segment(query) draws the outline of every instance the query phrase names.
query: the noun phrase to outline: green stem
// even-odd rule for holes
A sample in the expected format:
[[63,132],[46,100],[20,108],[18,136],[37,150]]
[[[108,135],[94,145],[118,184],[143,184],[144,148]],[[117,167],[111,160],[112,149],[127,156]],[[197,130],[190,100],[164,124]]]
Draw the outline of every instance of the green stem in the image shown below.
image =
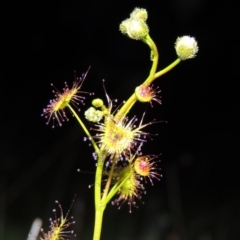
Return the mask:
[[76,118],[79,123],[83,129],[86,134],[89,138],[93,146],[97,153],[99,150],[99,149],[97,145],[93,139],[91,135],[87,129],[84,124],[79,117],[73,108],[68,104],[67,106],[71,111]]
[[[119,183],[116,183],[111,189],[108,194],[104,201],[104,202],[106,205],[117,192],[118,192],[119,188]],[[120,188],[122,185],[121,183],[121,185]]]
[[115,121],[117,122],[123,119],[127,114],[131,108],[135,103],[137,100],[136,95],[135,97],[135,92],[124,104],[121,108],[117,113],[114,118]]
[[107,204],[111,199],[119,190],[124,183],[129,179],[130,173],[120,184],[118,183],[115,184],[111,189],[105,200],[105,204]]
[[[157,67],[159,56],[157,48],[154,42],[148,34],[142,41],[147,44],[150,48],[153,54],[153,61],[151,69],[148,77],[143,84],[150,84],[155,78],[155,74]],[[124,104],[121,108],[117,113],[114,118],[115,121],[119,121],[123,119],[124,118],[135,103],[137,100],[135,93],[124,103]]]
[[158,51],[156,45],[149,35],[148,34],[145,40],[144,38],[144,41],[150,48],[152,52],[153,56],[153,60],[152,60],[153,62],[150,72],[149,76],[145,81],[143,84],[149,85],[155,78],[154,79],[155,72],[156,72],[159,59],[159,56]]
[[[113,175],[114,169],[117,161],[117,157],[115,156],[113,161],[112,163],[111,170],[110,170],[107,182],[105,186],[103,195],[101,200],[103,203],[108,194],[110,188],[111,182]],[[106,203],[105,204],[106,206]]]
[[94,187],[95,193],[95,218],[94,231],[93,240],[100,240],[100,238],[102,226],[103,215],[105,207],[106,206],[101,203],[101,190],[102,174],[104,163],[106,156],[105,152],[102,148],[99,152],[99,149],[97,145],[93,139],[91,135],[77,114],[72,107],[68,104],[68,107],[76,118],[79,123],[90,140],[91,141],[94,148],[98,154],[98,159],[96,172],[95,179],[95,183]]
[[102,226],[102,222],[103,218],[104,208],[100,207],[99,208],[95,210],[95,220],[94,231],[93,240],[100,240]]
[[181,60],[180,58],[177,58],[175,61],[168,66],[162,70],[158,71],[160,72],[155,73],[154,78],[155,79],[161,76],[169,71],[173,68],[182,61]]
[[101,197],[101,189],[102,177],[102,173],[106,156],[105,150],[101,149],[98,155],[98,159],[96,172],[95,179],[94,191],[95,203],[95,218],[94,231],[93,240],[100,240],[102,225],[103,215],[106,204],[102,204]]

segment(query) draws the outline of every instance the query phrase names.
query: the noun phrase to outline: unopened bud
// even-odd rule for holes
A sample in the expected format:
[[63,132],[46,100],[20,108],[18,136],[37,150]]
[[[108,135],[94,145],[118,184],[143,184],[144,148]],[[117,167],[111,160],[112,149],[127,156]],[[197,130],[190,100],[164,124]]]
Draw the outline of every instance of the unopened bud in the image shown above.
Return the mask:
[[145,37],[149,32],[149,29],[145,21],[141,20],[142,19],[137,20],[129,18],[129,19],[124,20],[120,25],[120,31],[124,34],[128,35],[131,38],[136,40],[140,40],[140,39]]
[[139,8],[135,8],[131,14],[130,13],[130,18],[137,20],[139,20],[139,19],[143,21],[146,21],[148,16],[148,14],[146,10],[147,9]]
[[104,106],[103,105],[103,100],[102,100],[98,98],[96,100],[95,98],[92,102],[92,105],[97,108]]
[[194,37],[186,36],[182,36],[184,37],[178,37],[175,43],[175,46],[176,52],[180,59],[183,60],[190,59],[195,57],[197,52],[198,52],[198,47],[197,42]]

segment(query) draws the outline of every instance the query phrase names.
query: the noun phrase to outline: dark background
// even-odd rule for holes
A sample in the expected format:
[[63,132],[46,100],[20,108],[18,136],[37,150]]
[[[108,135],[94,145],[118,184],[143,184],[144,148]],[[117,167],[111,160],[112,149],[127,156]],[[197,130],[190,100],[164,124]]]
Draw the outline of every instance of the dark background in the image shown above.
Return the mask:
[[[83,141],[84,133],[69,113],[70,120],[61,127],[53,129],[45,124],[45,119],[41,117],[42,110],[53,96],[50,82],[60,90],[66,80],[71,86],[74,69],[79,77],[91,64],[91,68],[82,89],[91,92],[95,92],[95,96],[105,99],[102,83],[104,78],[107,91],[112,99],[126,100],[134,90],[148,75],[151,64],[148,47],[140,41],[131,40],[119,33],[119,24],[128,17],[134,7],[146,8],[149,14],[148,23],[151,36],[158,47],[160,56],[159,69],[163,68],[176,59],[174,43],[178,36],[187,35],[195,36],[199,44],[199,53],[195,59],[182,62],[170,72],[155,81],[155,86],[160,86],[163,105],[153,104],[154,108],[140,103],[135,106],[129,116],[137,115],[141,117],[146,110],[145,122],[153,120],[168,120],[167,124],[161,123],[148,128],[149,132],[158,134],[153,141],[148,141],[143,148],[146,154],[162,154],[159,166],[163,175],[161,181],[147,187],[147,193],[142,200],[145,204],[138,202],[138,208],[129,213],[127,203],[119,211],[116,206],[109,205],[106,211],[103,226],[102,239],[179,240],[238,240],[240,235],[239,150],[239,94],[238,83],[240,79],[239,69],[239,36],[240,10],[230,1],[184,0],[156,1],[74,1],[52,3],[35,2],[30,6],[13,9],[17,14],[12,13],[13,5],[7,8],[8,17],[3,20],[1,53],[2,63],[0,77],[1,130],[0,167],[0,240],[26,240],[32,221],[39,216],[44,222],[43,226],[47,231],[53,207],[58,209],[54,201],[59,200],[65,213],[69,208],[76,193],[76,196],[71,212],[77,223],[72,227],[77,234],[77,239],[92,239],[94,216],[93,188],[88,188],[94,181],[95,162],[92,157],[93,148]],[[85,106],[80,109],[82,113],[89,107],[92,97],[87,97]],[[90,173],[77,173],[77,168]],[[27,47],[30,38],[30,51]],[[1,13],[6,13],[3,7]]]

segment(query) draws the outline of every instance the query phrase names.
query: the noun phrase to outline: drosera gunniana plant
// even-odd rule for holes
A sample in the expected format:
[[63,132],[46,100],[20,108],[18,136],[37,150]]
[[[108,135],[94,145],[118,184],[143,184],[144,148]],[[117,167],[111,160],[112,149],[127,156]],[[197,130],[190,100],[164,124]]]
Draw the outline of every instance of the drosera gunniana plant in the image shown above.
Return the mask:
[[[126,202],[129,206],[130,213],[133,207],[137,207],[137,199],[141,202],[142,195],[146,193],[146,184],[154,185],[154,181],[161,179],[160,169],[158,165],[160,155],[142,153],[142,146],[147,145],[149,133],[144,130],[150,125],[159,121],[153,120],[152,122],[143,124],[143,117],[139,122],[137,116],[129,117],[130,112],[133,106],[137,103],[141,104],[148,103],[153,107],[153,101],[162,105],[159,86],[153,86],[153,82],[176,66],[182,61],[196,57],[198,50],[198,45],[194,37],[188,36],[178,37],[174,45],[177,55],[177,59],[163,69],[157,70],[159,58],[157,47],[150,36],[150,32],[147,23],[148,13],[146,9],[139,8],[135,8],[128,18],[121,23],[119,28],[122,33],[131,39],[141,41],[149,47],[152,64],[149,74],[133,91],[132,95],[120,106],[116,109],[113,109],[112,101],[109,97],[104,86],[107,102],[106,106],[103,99],[97,98],[93,99],[92,106],[88,107],[84,114],[79,114],[74,110],[80,104],[84,104],[85,93],[82,89],[82,84],[85,79],[89,69],[83,74],[81,78],[75,80],[71,88],[66,84],[62,92],[54,90],[55,97],[47,106],[44,110],[42,115],[46,118],[48,123],[53,119],[60,127],[64,121],[69,120],[64,109],[68,108],[80,125],[86,136],[91,142],[94,149],[94,158],[96,162],[95,182],[94,186],[95,220],[93,234],[93,240],[100,240],[103,217],[105,208],[110,202],[119,208]],[[60,218],[60,221],[51,221],[52,228],[58,228],[63,230],[63,227],[69,227],[73,222],[66,223],[66,218]],[[53,240],[47,237],[47,232],[41,240]],[[65,237],[59,235],[61,240]]]

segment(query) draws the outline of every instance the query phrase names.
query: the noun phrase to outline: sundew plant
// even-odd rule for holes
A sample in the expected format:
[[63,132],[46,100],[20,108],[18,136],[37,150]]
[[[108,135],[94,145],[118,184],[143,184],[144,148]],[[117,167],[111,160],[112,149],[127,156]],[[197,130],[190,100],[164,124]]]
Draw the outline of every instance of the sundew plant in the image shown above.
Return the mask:
[[[46,122],[54,127],[61,126],[65,122],[69,120],[66,109],[68,109],[74,115],[82,130],[82,134],[90,141],[94,151],[94,157],[97,163],[96,167],[94,188],[95,208],[95,222],[93,232],[93,240],[100,240],[101,234],[104,212],[108,204],[111,203],[119,208],[124,204],[128,204],[130,212],[145,192],[145,186],[148,182],[153,186],[153,182],[161,178],[160,170],[157,165],[159,159],[159,155],[152,153],[143,153],[142,146],[148,143],[147,138],[151,137],[147,131],[148,125],[159,123],[155,120],[145,123],[143,115],[138,117],[127,117],[134,104],[149,103],[155,102],[161,104],[160,92],[158,87],[153,87],[152,83],[158,78],[169,71],[182,61],[196,57],[198,50],[197,42],[194,37],[186,36],[178,37],[175,43],[175,47],[177,59],[168,66],[161,70],[157,70],[159,56],[157,48],[149,33],[149,29],[147,23],[148,14],[145,9],[135,8],[128,19],[124,20],[120,25],[120,32],[131,39],[141,41],[150,48],[150,58],[152,65],[148,77],[137,86],[130,97],[120,107],[115,107],[111,99],[105,90],[106,99],[96,98],[92,100],[92,105],[82,114],[78,114],[78,110],[84,102],[85,97],[92,97],[85,94],[84,89],[84,85],[89,69],[79,78],[75,77],[74,81],[70,86],[66,83],[61,91],[54,89],[54,97],[43,111],[42,116],[46,118]],[[74,222],[66,216],[64,217],[61,207],[61,216],[55,220],[51,220],[50,229],[47,233],[43,231],[39,239],[44,240],[63,240],[67,238],[72,234],[72,230],[68,229]]]

